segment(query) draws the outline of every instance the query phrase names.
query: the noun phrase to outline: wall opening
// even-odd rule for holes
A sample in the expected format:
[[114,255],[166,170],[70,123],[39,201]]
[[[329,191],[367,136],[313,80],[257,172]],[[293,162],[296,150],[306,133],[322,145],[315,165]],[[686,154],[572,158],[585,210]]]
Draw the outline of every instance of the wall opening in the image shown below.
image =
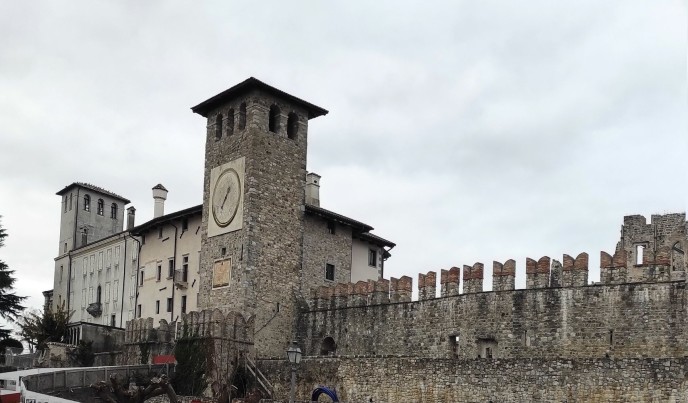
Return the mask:
[[487,359],[497,358],[497,351],[498,344],[496,340],[492,338],[481,338],[477,340],[478,354],[477,353],[478,358],[489,358]]
[[613,330],[609,330],[608,339],[610,347],[612,344],[613,346],[614,338],[614,332]]
[[636,245],[636,260],[635,264],[638,265],[642,265],[643,263],[643,258],[645,246],[643,245]]
[[298,129],[299,125],[298,116],[296,113],[292,112],[293,113],[289,113],[287,123],[287,134],[289,139],[296,139],[296,137],[298,133]]
[[459,357],[459,335],[450,335],[449,337],[449,341],[450,353],[454,359]]
[[268,124],[269,131],[276,133],[279,131],[280,121],[280,117],[281,113],[280,108],[276,105],[273,104],[270,108],[269,117],[269,126]]
[[321,346],[320,355],[334,355],[336,351],[336,344],[333,338],[331,337],[326,337],[321,341]]

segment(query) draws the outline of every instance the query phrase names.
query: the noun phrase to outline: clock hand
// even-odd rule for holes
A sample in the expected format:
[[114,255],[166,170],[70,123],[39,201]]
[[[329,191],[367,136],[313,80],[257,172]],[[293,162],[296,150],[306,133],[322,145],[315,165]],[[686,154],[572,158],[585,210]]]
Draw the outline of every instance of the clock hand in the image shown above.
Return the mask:
[[224,207],[225,204],[231,189],[231,187],[230,189],[228,186],[227,191],[222,203],[221,208],[225,208]]

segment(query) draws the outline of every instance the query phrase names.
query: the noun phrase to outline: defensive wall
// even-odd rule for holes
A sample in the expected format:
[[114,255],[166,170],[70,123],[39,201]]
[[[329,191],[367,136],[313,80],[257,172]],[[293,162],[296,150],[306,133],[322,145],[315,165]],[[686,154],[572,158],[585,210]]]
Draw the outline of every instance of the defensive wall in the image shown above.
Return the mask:
[[[297,370],[297,399],[306,399],[317,385],[335,387],[341,401],[386,403],[403,402],[527,402],[531,401],[552,402],[625,402],[634,401],[685,402],[688,386],[686,381],[688,358],[649,359],[580,359],[576,360],[558,359],[551,360],[535,359],[480,359],[464,360],[400,357],[332,358],[305,358]],[[289,392],[290,367],[282,360],[259,361],[260,367],[273,384],[277,396],[287,396]]]

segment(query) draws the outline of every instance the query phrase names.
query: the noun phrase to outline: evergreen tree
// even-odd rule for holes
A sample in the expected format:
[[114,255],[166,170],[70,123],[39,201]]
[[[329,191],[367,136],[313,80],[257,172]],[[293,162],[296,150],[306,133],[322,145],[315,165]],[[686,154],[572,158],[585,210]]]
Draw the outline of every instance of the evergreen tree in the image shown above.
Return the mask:
[[[6,320],[11,321],[15,321],[24,307],[21,303],[26,297],[17,296],[13,291],[13,287],[16,280],[13,276],[14,271],[10,269],[4,261],[0,260],[0,317]],[[7,234],[0,223],[0,247],[4,246],[4,240],[7,236]],[[11,330],[0,328],[0,339],[8,338]]]

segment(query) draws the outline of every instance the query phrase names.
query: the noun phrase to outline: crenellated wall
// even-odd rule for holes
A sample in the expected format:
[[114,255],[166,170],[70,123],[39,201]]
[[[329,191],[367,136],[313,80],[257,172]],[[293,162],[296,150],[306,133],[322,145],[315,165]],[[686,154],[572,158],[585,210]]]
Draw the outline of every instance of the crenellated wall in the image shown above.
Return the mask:
[[[645,283],[558,288],[538,288],[522,290],[467,293],[411,302],[388,302],[384,295],[385,281],[379,281],[354,285],[339,285],[339,294],[330,299],[331,291],[321,288],[316,299],[310,302],[310,310],[300,315],[298,324],[299,338],[307,355],[318,355],[324,338],[331,337],[336,345],[335,355],[352,356],[399,355],[404,356],[442,358],[456,357],[465,359],[491,355],[500,358],[521,358],[680,357],[688,353],[686,330],[686,282]],[[375,301],[364,291],[372,289],[378,292]]]

